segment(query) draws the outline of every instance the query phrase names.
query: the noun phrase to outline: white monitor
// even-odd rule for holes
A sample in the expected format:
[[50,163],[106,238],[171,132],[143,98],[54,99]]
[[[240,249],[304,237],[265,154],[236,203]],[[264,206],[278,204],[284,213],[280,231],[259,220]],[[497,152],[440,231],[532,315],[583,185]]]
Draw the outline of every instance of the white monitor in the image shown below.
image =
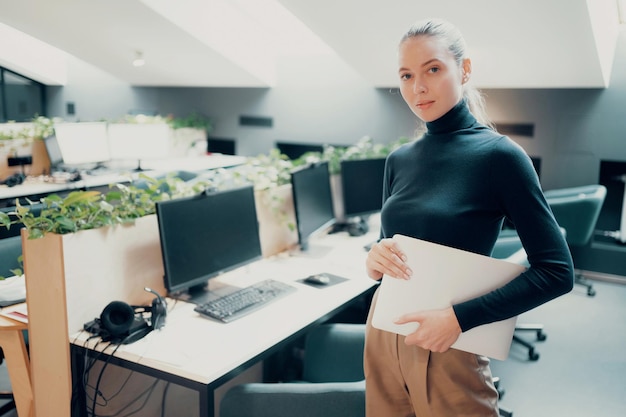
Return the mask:
[[110,155],[107,132],[107,122],[77,122],[75,123],[61,123],[55,124],[55,134],[64,164],[69,165],[79,165],[96,164],[107,162],[111,159]]
[[140,161],[150,159],[158,159],[167,158],[169,154],[170,130],[168,125],[163,123],[155,124],[140,124],[118,123],[109,125],[108,129],[109,145],[112,159],[129,159]]

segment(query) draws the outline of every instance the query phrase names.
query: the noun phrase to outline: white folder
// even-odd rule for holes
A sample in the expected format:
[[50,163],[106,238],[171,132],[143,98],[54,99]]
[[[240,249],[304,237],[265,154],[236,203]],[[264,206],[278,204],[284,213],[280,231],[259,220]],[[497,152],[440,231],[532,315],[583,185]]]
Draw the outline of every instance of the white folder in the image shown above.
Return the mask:
[[[393,323],[395,319],[406,313],[442,308],[483,295],[506,284],[525,270],[524,266],[518,264],[441,245],[396,234],[393,239],[408,258],[407,263],[413,272],[411,279],[405,280],[384,276],[379,288],[376,305],[372,319],[372,325],[379,329],[403,335],[407,335],[417,330],[420,324],[413,322],[400,325]],[[452,347],[457,349],[482,355],[501,360],[507,359],[517,318],[518,317],[479,326],[462,333]]]

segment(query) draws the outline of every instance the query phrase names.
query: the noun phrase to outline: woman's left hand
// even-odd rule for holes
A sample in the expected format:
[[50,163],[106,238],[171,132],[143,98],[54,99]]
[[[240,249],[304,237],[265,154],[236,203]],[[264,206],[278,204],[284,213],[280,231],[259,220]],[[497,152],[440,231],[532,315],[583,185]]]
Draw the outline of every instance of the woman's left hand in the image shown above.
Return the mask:
[[415,345],[434,352],[446,352],[450,347],[458,338],[461,333],[461,329],[453,309],[450,307],[442,310],[430,310],[406,314],[402,316],[395,321],[396,324],[403,324],[411,322],[415,322],[419,323],[418,329],[405,337],[405,344],[410,345]]

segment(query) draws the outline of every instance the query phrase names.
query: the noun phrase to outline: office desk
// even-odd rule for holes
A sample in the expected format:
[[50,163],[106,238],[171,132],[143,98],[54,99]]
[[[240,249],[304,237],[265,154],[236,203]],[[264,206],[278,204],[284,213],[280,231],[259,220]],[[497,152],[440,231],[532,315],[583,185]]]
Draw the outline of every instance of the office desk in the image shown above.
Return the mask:
[[[214,416],[214,391],[221,385],[291,341],[302,335],[311,327],[328,319],[377,284],[365,275],[365,252],[363,245],[371,242],[373,236],[350,237],[345,233],[324,236],[311,242],[311,252],[307,254],[283,254],[251,264],[212,280],[211,285],[226,284],[236,286],[246,286],[258,281],[269,278],[287,282],[297,287],[297,291],[231,323],[225,324],[204,318],[193,311],[193,305],[168,299],[169,311],[165,327],[132,344],[121,346],[112,358],[105,356],[110,363],[183,386],[198,392],[199,400],[199,416]],[[85,353],[93,357],[103,350],[95,341],[87,341],[88,334],[82,333],[71,337],[74,375],[82,375],[81,367]],[[336,285],[317,288],[298,282],[302,278],[318,272],[329,272],[349,279]],[[74,410],[74,414],[79,415],[80,410]]]
[[14,205],[14,199],[17,198],[27,197],[31,199],[42,197],[54,193],[61,193],[103,186],[115,183],[129,182],[132,178],[136,177],[136,174],[115,174],[96,175],[92,176],[86,175],[79,181],[57,183],[53,182],[46,182],[33,179],[28,179],[22,184],[12,187],[8,187],[4,186],[0,187],[0,201],[10,200],[10,205]]
[[0,317],[0,346],[3,350],[11,383],[17,411],[20,417],[25,416],[34,416],[33,395],[31,383],[29,359],[23,336],[23,331],[27,329],[27,324]]
[[[131,167],[126,173],[121,167],[112,167],[111,172],[95,175],[83,174],[81,180],[77,181],[60,183],[46,182],[34,180],[27,180],[23,183],[14,187],[0,186],[0,201],[9,200],[12,206],[14,199],[24,197],[37,198],[54,193],[59,193],[105,186],[111,184],[128,182],[137,177],[139,173],[133,172]],[[181,158],[174,158],[159,160],[142,161],[143,173],[149,176],[153,176],[167,172],[186,170],[200,172],[213,169],[231,167],[245,163],[246,157],[223,155],[212,155],[208,156]]]

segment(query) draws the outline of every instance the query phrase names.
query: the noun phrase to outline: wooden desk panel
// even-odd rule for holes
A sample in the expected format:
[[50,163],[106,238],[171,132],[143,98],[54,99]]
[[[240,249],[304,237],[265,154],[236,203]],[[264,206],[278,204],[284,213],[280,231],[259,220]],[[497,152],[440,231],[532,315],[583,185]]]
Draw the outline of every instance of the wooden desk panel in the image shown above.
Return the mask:
[[25,344],[23,335],[23,331],[27,329],[26,324],[0,317],[0,345],[3,350],[16,405],[17,411],[20,417],[25,416],[29,416],[34,417],[34,404],[30,373],[30,366],[28,354]]

